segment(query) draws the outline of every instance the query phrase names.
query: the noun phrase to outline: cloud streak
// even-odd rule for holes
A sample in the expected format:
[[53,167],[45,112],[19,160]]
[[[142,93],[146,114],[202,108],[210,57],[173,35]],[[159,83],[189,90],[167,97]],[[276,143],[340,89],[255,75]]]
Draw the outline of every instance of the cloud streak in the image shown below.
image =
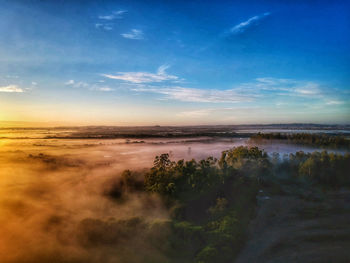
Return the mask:
[[[276,78],[257,78],[255,81],[238,85],[230,89],[208,89],[192,88],[177,86],[162,87],[148,84],[140,85],[131,89],[137,92],[152,93],[161,95],[160,100],[172,100],[184,102],[203,103],[250,103],[265,104],[266,101],[271,101],[271,105],[279,108],[284,107],[288,107],[292,104],[304,105],[306,103],[315,103],[320,105],[337,106],[345,104],[344,99],[340,98],[341,94],[336,95],[332,93],[326,92],[330,88],[326,88],[315,82],[290,79]],[[189,115],[204,115],[209,111],[194,111]],[[139,78],[131,80],[135,83],[143,83]],[[158,69],[158,72],[162,72],[163,68]],[[123,74],[122,78],[126,77]]]
[[125,10],[117,10],[119,11],[115,11],[108,15],[102,15],[98,16],[99,20],[99,22],[97,23],[95,23],[95,28],[98,29],[102,30],[109,31],[113,30],[113,25],[114,27],[113,20],[118,19],[122,19],[124,18],[124,14],[128,12]]
[[145,87],[133,88],[134,91],[154,93],[165,95],[165,98],[175,100],[186,102],[216,103],[228,103],[249,102],[253,101],[254,96],[250,95],[246,95],[237,93],[234,89],[227,90],[221,90],[213,89],[209,90],[201,89],[190,88],[180,87],[172,87],[164,88],[152,87],[154,88],[149,87],[143,88]]
[[64,83],[67,87],[68,86],[75,88],[87,88],[93,91],[100,91],[105,92],[114,91],[114,89],[107,86],[101,86],[97,84],[90,84],[81,81],[77,82],[74,80],[70,80]]
[[113,25],[112,24],[96,23],[95,26],[97,29],[102,29],[107,31],[111,31],[113,29]]
[[341,105],[345,103],[344,101],[338,100],[330,100],[326,102],[326,105]]
[[0,88],[0,92],[13,93],[23,93],[24,91],[24,90],[16,85],[9,85],[7,86],[1,86]]
[[245,21],[238,24],[234,26],[229,29],[227,29],[219,34],[218,38],[209,43],[204,46],[199,48],[196,52],[202,52],[206,50],[219,43],[220,43],[220,39],[224,39],[234,35],[239,35],[243,33],[248,29],[253,26],[259,24],[260,20],[262,20],[271,14],[270,12],[266,12],[260,15],[254,16]]
[[112,14],[106,15],[101,15],[97,17],[102,20],[107,20],[109,21],[117,19],[122,19],[124,14],[128,12],[125,10],[119,10],[117,11],[112,12]]
[[143,72],[118,72],[118,73],[114,75],[110,74],[102,74],[102,77],[103,76],[110,79],[121,80],[126,82],[137,83],[157,83],[167,81],[175,81],[180,79],[177,76],[168,74],[167,75],[166,70],[170,67],[167,65],[163,65],[158,68],[158,69],[156,73]]
[[136,29],[130,29],[132,30],[128,33],[122,33],[121,36],[128,39],[139,40],[145,39],[144,38],[144,34],[142,30]]
[[266,13],[260,15],[254,16],[245,21],[240,23],[236,25],[230,29],[230,33],[235,35],[240,34],[244,32],[249,28],[254,25],[257,25],[259,21],[265,18],[270,15],[270,12],[266,12]]
[[107,86],[104,86],[100,87],[102,86],[93,85],[90,90],[92,90],[106,92],[114,91],[115,90]]
[[65,85],[70,86],[74,88],[87,88],[89,85],[86,83],[81,81],[77,82],[74,80],[70,80],[66,82]]
[[242,113],[253,112],[259,110],[260,110],[260,108],[256,106],[251,106],[247,107],[234,107],[214,108],[209,108],[192,110],[184,111],[177,114],[178,117],[183,117],[188,118],[199,119],[208,116],[212,115],[214,116],[220,114],[220,117],[234,116],[237,112]]

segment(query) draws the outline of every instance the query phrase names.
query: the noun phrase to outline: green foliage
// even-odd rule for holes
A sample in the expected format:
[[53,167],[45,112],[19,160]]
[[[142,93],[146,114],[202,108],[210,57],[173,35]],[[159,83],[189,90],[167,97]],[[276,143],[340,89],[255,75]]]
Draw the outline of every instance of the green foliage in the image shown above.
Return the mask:
[[218,220],[214,221],[212,221],[208,224],[208,228],[214,232],[217,233],[225,235],[231,235],[238,232],[239,231],[238,229],[239,223],[238,225],[239,220],[237,219],[236,214],[232,211]]
[[346,186],[350,185],[349,171],[350,167],[350,155],[339,155],[331,153],[329,154],[324,151],[322,152],[316,152],[307,155],[307,159],[299,164],[299,175],[307,178],[315,182],[325,186],[335,187]]
[[240,146],[239,147],[223,152],[220,161],[219,159],[219,164],[225,172],[231,173],[235,171],[242,175],[248,176],[262,181],[271,174],[272,165],[268,157],[267,153],[257,147],[251,147],[251,148]]
[[199,263],[205,263],[214,262],[217,257],[218,257],[219,253],[217,249],[213,247],[209,246],[207,246],[201,250],[196,257],[196,262]]
[[212,157],[197,162],[194,160],[188,161],[180,160],[177,162],[169,161],[169,154],[163,154],[155,158],[154,165],[145,176],[145,187],[147,191],[159,193],[166,196],[180,196],[190,191],[199,193],[208,191],[210,189],[223,184],[229,179],[235,177],[245,175],[255,179],[262,180],[264,176],[271,174],[271,165],[267,153],[255,147],[250,148],[242,146],[223,152],[219,161]]
[[[301,151],[282,158],[277,154],[270,155],[256,147],[245,147],[242,146],[223,152],[219,161],[211,157],[198,162],[194,160],[187,161],[181,160],[175,162],[170,160],[168,154],[163,154],[155,158],[154,165],[145,175],[144,180],[145,191],[157,193],[165,200],[172,218],[171,229],[166,247],[169,258],[177,262],[231,262],[245,241],[245,232],[250,220],[254,214],[258,189],[266,188],[278,193],[282,190],[277,182],[284,177],[299,183],[306,182],[326,187],[335,187],[350,186],[350,177],[347,173],[350,169],[350,154],[345,155],[323,152],[305,153]],[[132,184],[132,176],[130,172],[125,172],[121,178],[126,186]]]
[[164,195],[168,195],[172,194],[175,190],[174,179],[174,174],[172,173],[174,165],[174,162],[171,162],[168,154],[164,154],[155,157],[154,164],[150,172],[145,175],[145,184],[146,190],[152,192],[156,192]]
[[325,151],[320,152],[306,153],[300,151],[294,154],[290,154],[288,159],[285,159],[281,162],[275,165],[276,177],[281,172],[287,174],[292,177],[308,181],[313,184],[317,184],[327,188],[335,188],[347,186],[350,186],[350,178],[349,174],[350,164],[350,154],[341,154],[329,153]]
[[219,214],[225,211],[226,207],[227,209],[228,202],[226,198],[220,198],[220,197],[216,199],[216,204],[208,209],[208,212],[213,215]]
[[225,262],[233,258],[241,245],[244,238],[245,228],[254,211],[257,186],[262,179],[271,174],[271,165],[267,153],[255,147],[250,148],[244,147],[239,147],[224,152],[220,160],[210,157],[198,162],[194,160],[187,161],[181,160],[174,162],[170,160],[168,153],[155,157],[154,166],[145,174],[145,189],[150,192],[155,192],[166,198],[171,213],[176,220],[173,226],[173,234],[170,240],[171,246],[176,251],[182,251],[181,255],[172,255],[182,260],[189,259],[199,262]]

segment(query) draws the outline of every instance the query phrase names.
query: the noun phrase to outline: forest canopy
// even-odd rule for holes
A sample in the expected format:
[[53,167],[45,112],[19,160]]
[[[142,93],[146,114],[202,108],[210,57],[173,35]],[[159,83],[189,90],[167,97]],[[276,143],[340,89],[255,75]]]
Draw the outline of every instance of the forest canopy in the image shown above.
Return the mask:
[[[315,187],[326,190],[350,186],[350,177],[348,173],[350,166],[350,154],[341,155],[324,151],[320,152],[306,153],[302,151],[280,157],[277,153],[270,155],[257,147],[247,147],[241,146],[223,152],[219,160],[212,157],[198,161],[193,159],[188,161],[183,160],[173,161],[169,158],[169,154],[161,154],[155,158],[153,167],[142,175],[128,170],[123,173],[119,188],[120,194],[117,198],[122,198],[124,192],[137,191],[145,191],[151,194],[160,194],[171,216],[170,227],[166,241],[162,240],[162,250],[172,262],[230,262],[237,254],[245,240],[247,226],[254,214],[258,195],[262,188],[272,193],[284,194],[283,182],[287,181],[299,187]],[[139,180],[144,177],[143,186]]]
[[332,135],[323,134],[303,133],[259,133],[251,136],[250,139],[251,141],[256,142],[263,140],[273,140],[271,139],[280,140],[284,140],[293,143],[311,145],[315,145],[324,147],[339,148],[350,148],[350,141],[347,137],[339,135],[336,136]]

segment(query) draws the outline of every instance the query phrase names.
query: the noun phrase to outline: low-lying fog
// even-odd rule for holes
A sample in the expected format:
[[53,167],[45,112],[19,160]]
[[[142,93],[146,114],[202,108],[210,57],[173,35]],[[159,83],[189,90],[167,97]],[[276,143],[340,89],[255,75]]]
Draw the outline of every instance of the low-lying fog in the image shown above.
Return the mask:
[[[125,202],[121,203],[110,199],[105,193],[123,170],[127,169],[134,170],[151,167],[154,157],[162,153],[169,153],[172,159],[200,159],[210,156],[219,157],[222,151],[239,145],[248,145],[247,139],[228,139],[193,138],[189,139],[118,139],[112,140],[34,139],[0,139],[0,262],[125,262],[124,256],[128,254],[128,250],[137,250],[141,258],[144,253],[159,253],[155,249],[148,246],[147,241],[142,239],[141,234],[123,241],[110,241],[98,245],[86,243],[86,236],[96,232],[99,236],[110,235],[112,221],[141,216],[147,220],[167,220],[168,216],[160,201],[156,196],[151,197],[140,194],[130,196]],[[300,150],[313,151],[318,149],[288,144],[271,143],[260,146],[269,152],[289,153]]]

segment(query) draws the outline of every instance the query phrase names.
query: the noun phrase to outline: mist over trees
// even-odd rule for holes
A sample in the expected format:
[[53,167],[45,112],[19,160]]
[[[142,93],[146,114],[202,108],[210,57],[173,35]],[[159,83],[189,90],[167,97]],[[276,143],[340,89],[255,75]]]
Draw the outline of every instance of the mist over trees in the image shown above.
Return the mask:
[[[194,160],[187,161],[181,160],[176,162],[171,160],[168,154],[161,154],[155,158],[153,167],[144,174],[144,190],[149,193],[158,194],[162,197],[171,216],[169,223],[170,229],[167,239],[163,241],[163,251],[170,262],[230,262],[237,254],[245,240],[248,223],[254,215],[256,204],[256,197],[261,189],[266,189],[273,193],[284,194],[283,182],[302,187],[314,187],[325,190],[341,188],[350,185],[350,178],[348,174],[350,167],[350,154],[344,155],[324,152],[305,153],[301,151],[294,154],[280,156],[276,153],[270,156],[265,152],[256,147],[247,147],[241,146],[223,152],[219,160],[212,157],[198,161]],[[123,174],[123,191],[129,191],[140,183],[140,175],[126,170]]]
[[250,140],[254,142],[258,142],[262,140],[282,140],[298,144],[310,145],[334,148],[350,148],[350,140],[344,136],[336,135],[338,136],[323,134],[301,133],[294,133],[290,134],[286,133],[259,133],[251,136]]

